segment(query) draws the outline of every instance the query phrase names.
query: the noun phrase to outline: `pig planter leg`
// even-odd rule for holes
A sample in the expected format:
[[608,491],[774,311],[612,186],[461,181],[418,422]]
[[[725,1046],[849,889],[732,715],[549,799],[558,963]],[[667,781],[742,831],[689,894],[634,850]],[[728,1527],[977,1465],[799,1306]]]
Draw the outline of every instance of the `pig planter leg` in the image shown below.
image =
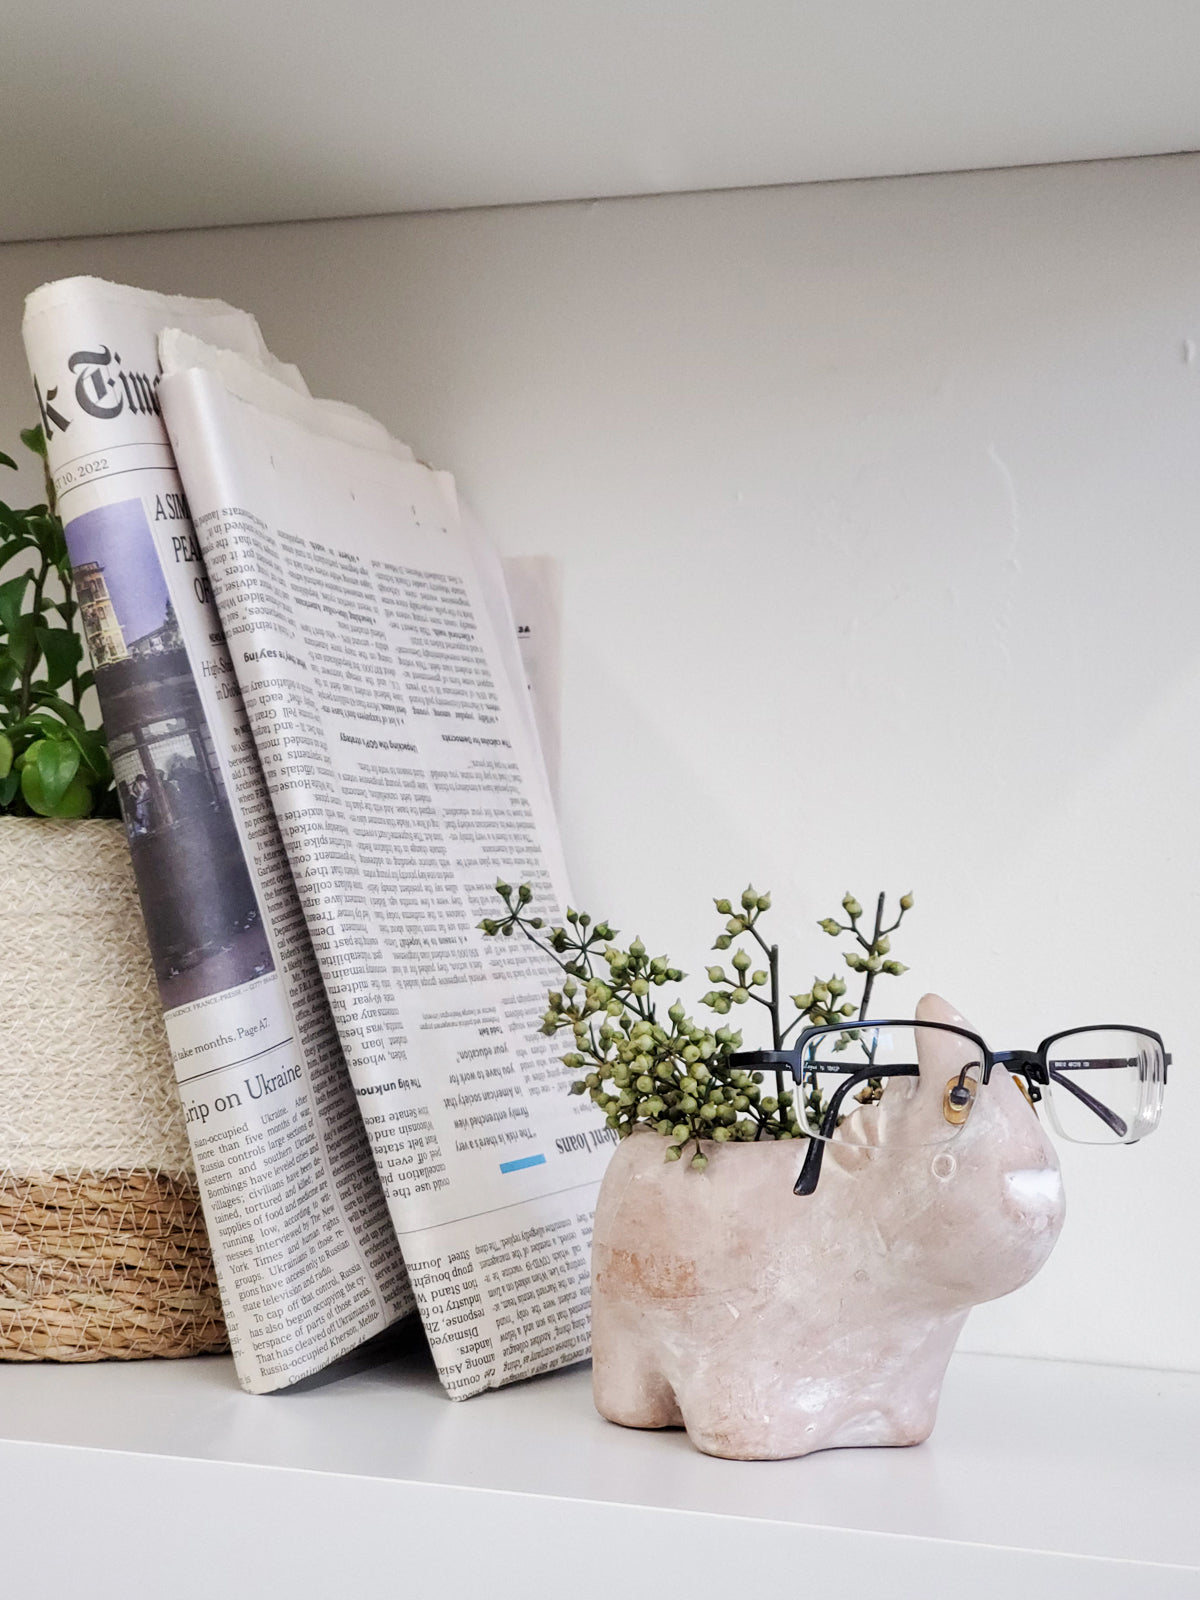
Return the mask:
[[[1064,1212],[1057,1160],[1032,1109],[1007,1071],[996,1070],[951,1150],[881,1151],[831,1145],[816,1194],[798,1198],[791,1192],[806,1146],[793,1142],[705,1144],[706,1171],[664,1161],[664,1141],[653,1132],[637,1133],[618,1147],[601,1189],[593,1245],[594,1402],[604,1418],[634,1428],[685,1426],[694,1444],[705,1453],[737,1459],[780,1459],[831,1447],[918,1444],[931,1432],[946,1366],[970,1306],[1019,1288],[1040,1269],[1057,1238]],[[962,1022],[946,1003],[929,995],[918,1009],[919,1020]],[[923,1079],[912,1104],[945,1089],[935,1074]]]

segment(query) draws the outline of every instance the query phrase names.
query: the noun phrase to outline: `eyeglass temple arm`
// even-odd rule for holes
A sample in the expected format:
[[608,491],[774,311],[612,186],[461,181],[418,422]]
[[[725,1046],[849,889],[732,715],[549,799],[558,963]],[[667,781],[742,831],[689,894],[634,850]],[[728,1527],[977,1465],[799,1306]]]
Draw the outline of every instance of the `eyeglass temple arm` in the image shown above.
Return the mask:
[[[785,1050],[754,1050],[738,1052],[730,1058],[730,1064],[742,1068],[763,1067],[786,1068],[795,1080],[797,1092],[801,1092],[801,1052],[796,1048]],[[823,1161],[824,1141],[810,1137],[804,1161],[793,1191],[798,1196],[811,1195],[817,1186]]]
[[[794,1078],[797,1094],[802,1093],[801,1051],[797,1048],[783,1050],[754,1050],[738,1052],[730,1058],[731,1064],[743,1068],[758,1067],[787,1068]],[[846,1093],[856,1084],[878,1074],[873,1067],[866,1069],[828,1064],[822,1070],[847,1074],[847,1080],[832,1093],[822,1124],[822,1133],[827,1135],[832,1132],[842,1102]],[[793,1191],[796,1196],[810,1196],[816,1189],[820,1176],[826,1139],[809,1136],[806,1154]]]
[[805,1157],[793,1190],[794,1195],[804,1197],[814,1193],[819,1181],[826,1141],[810,1137]]
[[[1001,1051],[993,1053],[992,1059],[995,1064],[1002,1065],[1013,1074],[1026,1077],[1031,1084],[1051,1081],[1072,1094],[1120,1138],[1124,1138],[1128,1131],[1127,1125],[1120,1116],[1058,1070],[1045,1064],[1037,1052],[1023,1051]],[[1121,1064],[1116,1061],[1105,1060],[1088,1063],[1098,1068]],[[1032,1096],[1035,1100],[1039,1098],[1035,1090]]]
[[[820,1175],[825,1147],[835,1128],[841,1105],[847,1093],[857,1084],[885,1074],[874,1065],[861,1069],[829,1068],[825,1070],[847,1071],[848,1076],[831,1094],[821,1125],[821,1138],[810,1137],[808,1150],[792,1192],[798,1196],[811,1195],[816,1189]],[[886,1068],[886,1076],[919,1076],[918,1066],[900,1066],[893,1064]]]
[[1077,1084],[1052,1067],[1047,1067],[1048,1077],[1057,1085],[1067,1090],[1107,1125],[1120,1138],[1124,1139],[1128,1131],[1128,1126],[1123,1119]]

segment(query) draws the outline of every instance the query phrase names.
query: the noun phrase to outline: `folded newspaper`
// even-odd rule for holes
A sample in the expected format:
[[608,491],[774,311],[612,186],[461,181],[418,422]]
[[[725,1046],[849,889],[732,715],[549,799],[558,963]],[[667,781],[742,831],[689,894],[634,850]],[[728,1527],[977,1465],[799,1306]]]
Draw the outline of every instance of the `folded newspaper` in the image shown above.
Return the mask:
[[539,1027],[554,964],[524,940],[488,941],[476,926],[493,908],[497,875],[534,883],[539,903],[561,917],[567,876],[500,563],[460,509],[450,475],[427,468],[362,412],[310,396],[297,370],[271,358],[252,317],[219,302],[186,300],[81,278],[44,286],[28,298],[24,330],[240,1381],[251,1392],[269,1392],[320,1370],[414,1309],[419,1310],[445,1390],[458,1398],[584,1358],[588,1352],[589,1243],[595,1196],[613,1135],[589,1101],[566,1094],[570,1074]]

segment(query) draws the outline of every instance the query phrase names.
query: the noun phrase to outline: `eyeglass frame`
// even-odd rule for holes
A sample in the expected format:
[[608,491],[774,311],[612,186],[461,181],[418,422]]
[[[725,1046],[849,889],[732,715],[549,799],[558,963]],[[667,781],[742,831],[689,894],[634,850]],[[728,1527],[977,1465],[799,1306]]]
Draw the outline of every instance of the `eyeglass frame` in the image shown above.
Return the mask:
[[[822,1035],[890,1027],[925,1028],[951,1033],[969,1040],[983,1053],[980,1087],[988,1085],[994,1065],[1004,1066],[1012,1075],[1026,1079],[1028,1097],[1033,1107],[1043,1099],[1042,1090],[1053,1082],[1075,1096],[1117,1134],[1120,1143],[1140,1142],[1123,1138],[1127,1126],[1119,1116],[1048,1065],[1047,1050],[1061,1039],[1088,1032],[1128,1032],[1142,1035],[1156,1042],[1163,1061],[1162,1081],[1165,1086],[1172,1059],[1159,1033],[1142,1025],[1116,1024],[1094,1024],[1060,1030],[1042,1040],[1035,1051],[1019,1050],[992,1051],[980,1035],[962,1025],[912,1019],[872,1019],[809,1026],[788,1049],[739,1051],[730,1057],[730,1065],[742,1069],[753,1067],[789,1068],[799,1092],[803,1093],[803,1051],[812,1039]],[[920,1076],[920,1066],[882,1070],[872,1066],[860,1068],[821,1063],[820,1071],[847,1075],[831,1095],[821,1125],[832,1129],[846,1094],[858,1083],[879,1076]],[[809,1147],[792,1192],[798,1196],[812,1195],[818,1184],[826,1146],[832,1135],[824,1132],[819,1136],[808,1134]],[[960,1070],[958,1087],[962,1087],[972,1063]]]

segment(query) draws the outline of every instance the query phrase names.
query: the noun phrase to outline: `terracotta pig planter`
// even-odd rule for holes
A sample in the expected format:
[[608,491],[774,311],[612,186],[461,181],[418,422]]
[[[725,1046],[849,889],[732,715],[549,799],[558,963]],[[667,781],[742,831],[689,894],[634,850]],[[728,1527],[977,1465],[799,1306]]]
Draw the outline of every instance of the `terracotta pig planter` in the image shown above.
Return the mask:
[[[693,1443],[705,1453],[737,1459],[779,1459],[832,1447],[916,1444],[931,1433],[946,1365],[970,1306],[1007,1294],[1030,1280],[1047,1259],[1062,1225],[1064,1205],[1057,1158],[1028,1102],[1008,1072],[997,1068],[957,1139],[942,1149],[885,1151],[830,1145],[816,1194],[799,1198],[791,1193],[806,1146],[793,1141],[705,1145],[706,1171],[664,1161],[664,1140],[654,1132],[636,1133],[617,1149],[601,1188],[593,1244],[594,1401],[603,1417],[631,1428],[685,1427]],[[930,1116],[945,1087],[937,1073],[923,1074],[911,1114]],[[963,1023],[946,1002],[928,995],[917,1010],[919,1020]]]

